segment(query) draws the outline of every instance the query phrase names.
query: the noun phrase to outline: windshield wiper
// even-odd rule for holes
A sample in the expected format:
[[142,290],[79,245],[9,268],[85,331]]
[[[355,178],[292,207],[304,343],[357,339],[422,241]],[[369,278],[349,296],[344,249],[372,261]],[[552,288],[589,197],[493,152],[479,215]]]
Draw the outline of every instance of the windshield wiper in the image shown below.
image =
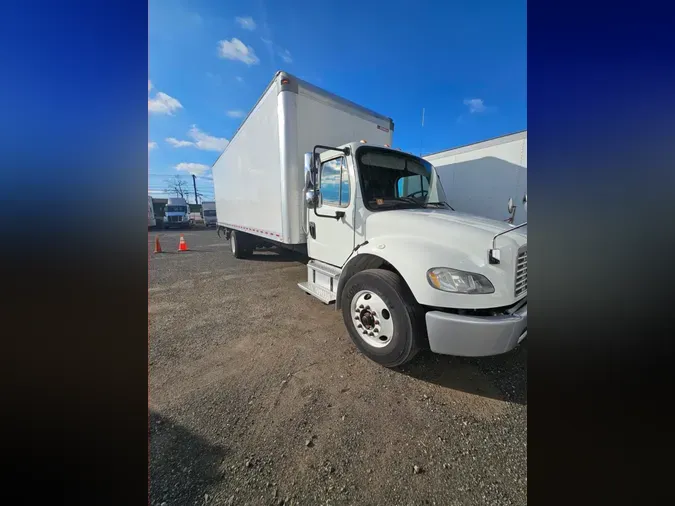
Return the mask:
[[397,200],[412,203],[419,205],[423,205],[421,204],[423,203],[413,197],[403,196],[405,197],[396,197],[391,199],[393,200]]
[[393,204],[402,203],[413,204],[418,206],[422,206],[422,202],[419,201],[412,197],[389,197],[387,198],[374,198],[369,201],[369,203],[377,203],[378,200],[382,200],[384,204],[395,205]]
[[452,210],[455,211],[447,202],[428,202],[424,204],[426,205],[424,206],[435,205],[441,205],[446,206]]

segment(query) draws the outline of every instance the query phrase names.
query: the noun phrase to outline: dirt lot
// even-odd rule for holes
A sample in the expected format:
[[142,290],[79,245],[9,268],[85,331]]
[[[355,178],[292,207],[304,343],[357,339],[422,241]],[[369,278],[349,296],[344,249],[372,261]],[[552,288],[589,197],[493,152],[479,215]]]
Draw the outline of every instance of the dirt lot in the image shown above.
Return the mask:
[[[180,231],[149,232],[150,498],[151,505],[401,504],[464,505],[471,504],[526,505],[527,477],[527,412],[526,343],[507,355],[485,359],[463,359],[423,353],[410,364],[398,370],[385,369],[359,354],[350,340],[339,312],[302,292],[295,284],[307,278],[303,259],[288,253],[258,253],[250,260],[236,260],[230,255],[228,243],[212,230],[197,229],[183,232],[191,252],[176,253]],[[152,251],[157,233],[165,253],[155,256]]]

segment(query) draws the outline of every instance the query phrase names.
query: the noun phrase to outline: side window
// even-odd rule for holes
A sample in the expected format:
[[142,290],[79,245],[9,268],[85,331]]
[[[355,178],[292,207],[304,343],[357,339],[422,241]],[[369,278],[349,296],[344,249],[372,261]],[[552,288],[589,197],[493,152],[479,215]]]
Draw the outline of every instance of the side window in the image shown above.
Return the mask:
[[345,159],[344,157],[335,159],[324,162],[321,166],[320,185],[322,202],[327,204],[340,206],[344,207],[348,205],[350,200],[350,190],[349,177]]
[[427,194],[421,193],[428,191],[428,181],[425,176],[415,175],[399,178],[397,185],[398,197],[403,197],[413,195],[416,197],[421,197]]

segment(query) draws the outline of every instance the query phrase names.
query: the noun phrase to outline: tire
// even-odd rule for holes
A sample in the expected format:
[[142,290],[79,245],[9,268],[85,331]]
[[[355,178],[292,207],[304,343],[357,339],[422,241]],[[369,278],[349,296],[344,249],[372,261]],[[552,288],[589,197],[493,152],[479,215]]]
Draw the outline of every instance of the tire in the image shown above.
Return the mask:
[[232,230],[230,237],[230,243],[231,251],[234,257],[238,259],[242,259],[248,257],[250,254],[245,236],[245,234]]
[[[421,309],[407,286],[398,274],[383,269],[369,269],[356,274],[347,281],[341,295],[341,303],[344,322],[353,342],[362,353],[379,364],[390,368],[402,365],[413,359],[420,349],[423,330]],[[373,305],[369,310],[368,300]],[[362,303],[365,308],[359,308]]]

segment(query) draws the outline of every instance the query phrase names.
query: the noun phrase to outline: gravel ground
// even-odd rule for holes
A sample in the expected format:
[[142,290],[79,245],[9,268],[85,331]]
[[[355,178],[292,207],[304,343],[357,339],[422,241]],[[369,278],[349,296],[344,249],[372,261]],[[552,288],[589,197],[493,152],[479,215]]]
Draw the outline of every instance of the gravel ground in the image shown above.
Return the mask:
[[[339,312],[302,292],[296,285],[307,277],[303,259],[290,253],[257,252],[251,260],[236,260],[231,256],[228,243],[212,230],[198,229],[183,232],[190,251],[177,253],[180,231],[149,232],[150,505],[274,505],[287,504],[522,505],[527,503],[527,342],[509,354],[485,359],[464,359],[423,353],[405,367],[389,371],[360,355],[350,340]],[[165,254],[151,253],[158,234]]]

